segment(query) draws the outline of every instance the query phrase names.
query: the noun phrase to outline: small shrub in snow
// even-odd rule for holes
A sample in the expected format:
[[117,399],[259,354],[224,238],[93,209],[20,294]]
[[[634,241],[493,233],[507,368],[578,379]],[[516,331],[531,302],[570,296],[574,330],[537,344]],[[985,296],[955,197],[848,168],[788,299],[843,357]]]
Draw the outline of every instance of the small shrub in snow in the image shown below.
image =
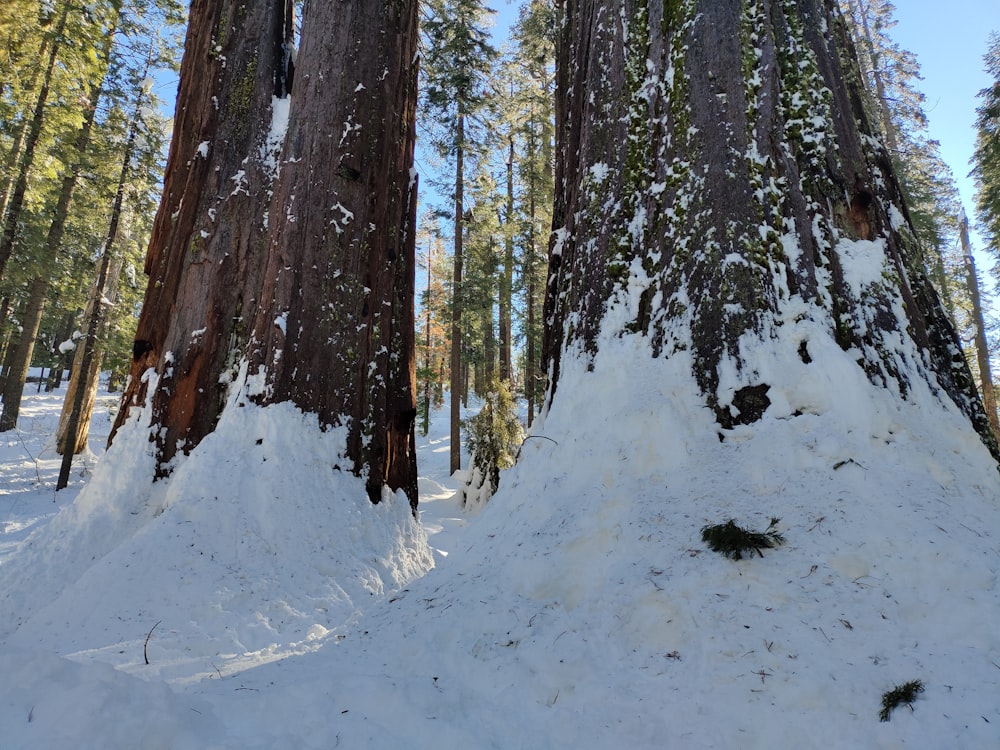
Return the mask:
[[740,560],[745,552],[755,552],[762,557],[762,549],[777,547],[784,543],[784,537],[775,530],[780,519],[773,518],[764,533],[751,531],[737,525],[735,521],[731,519],[723,524],[709,525],[702,528],[702,540],[714,551],[719,552],[725,556],[735,560]]
[[893,709],[904,704],[908,706],[912,709],[912,704],[916,699],[918,695],[924,691],[924,686],[921,680],[911,680],[883,694],[882,699],[882,708],[879,714],[881,722],[888,722],[890,719],[890,715]]
[[499,484],[499,470],[513,467],[517,450],[523,440],[523,429],[516,413],[514,400],[508,383],[496,380],[492,385],[479,414],[465,421],[466,444],[470,457],[470,468],[462,492],[463,505],[470,506],[485,504],[496,491]]

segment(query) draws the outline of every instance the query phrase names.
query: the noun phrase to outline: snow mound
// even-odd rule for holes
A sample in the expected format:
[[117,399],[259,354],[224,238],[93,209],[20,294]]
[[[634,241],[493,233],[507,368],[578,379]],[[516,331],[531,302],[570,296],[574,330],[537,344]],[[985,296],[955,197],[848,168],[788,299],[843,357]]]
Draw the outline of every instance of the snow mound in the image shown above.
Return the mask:
[[[521,463],[503,477],[500,489],[446,563],[362,619],[363,632],[298,664],[294,671],[271,664],[241,677],[262,690],[244,737],[274,729],[264,706],[294,695],[311,737],[335,737],[350,747],[596,748],[851,747],[987,747],[996,741],[1000,599],[996,583],[1000,521],[996,465],[960,413],[918,383],[907,401],[869,383],[860,368],[835,368],[839,350],[813,347],[814,377],[839,373],[839,394],[850,409],[814,401],[811,413],[778,408],[753,424],[722,431],[694,388],[690,360],[683,353],[663,362],[641,355],[644,342],[630,337],[604,343],[591,372],[581,363],[564,370],[554,406],[524,446]],[[762,531],[775,516],[786,545],[737,562],[710,551],[700,539],[702,527],[731,519]],[[912,712],[903,708],[886,724],[878,719],[882,693],[915,678],[927,685]],[[787,377],[780,384],[786,402],[812,396],[814,385]],[[242,747],[268,747],[248,739]]]
[[[13,676],[0,691],[0,725],[10,747],[196,748],[325,750],[331,747],[560,749],[565,748],[975,748],[995,746],[1000,718],[1000,592],[998,585],[1000,486],[995,464],[965,418],[918,376],[906,397],[872,385],[850,356],[805,320],[767,354],[745,349],[745,368],[727,374],[719,388],[735,392],[752,378],[769,384],[770,405],[759,420],[724,430],[698,393],[687,353],[654,361],[642,336],[607,337],[592,363],[565,358],[558,393],[489,504],[466,525],[441,515],[455,535],[433,572],[411,581],[432,563],[402,497],[368,509],[363,490],[328,469],[339,440],[292,410],[230,410],[216,434],[178,467],[172,480],[126,509],[93,495],[117,460],[113,452],[72,511],[57,517],[1,566],[3,592],[13,582],[32,612],[4,647],[0,670]],[[701,528],[730,520],[762,532],[774,517],[786,544],[735,562],[707,549]],[[926,687],[914,704],[879,722],[882,694],[915,679]],[[60,575],[74,576],[47,607],[26,594],[34,570],[47,588]],[[9,630],[11,594],[6,592],[0,610]],[[444,495],[442,483],[427,477],[423,489]],[[295,456],[294,472],[269,471]],[[149,715],[147,734],[130,716]],[[797,354],[808,338],[809,363]],[[88,518],[71,539],[75,517]]]
[[315,418],[286,403],[262,408],[248,404],[229,408],[215,431],[178,465],[168,480],[150,484],[153,461],[145,432],[134,422],[121,433],[76,501],[29,537],[0,569],[0,633],[13,648],[46,648],[78,660],[99,660],[150,679],[192,681],[315,648],[326,638],[332,637],[373,600],[425,573],[434,563],[425,535],[412,516],[406,497],[388,494],[373,507],[359,478],[331,468],[341,462],[342,430],[321,431]]

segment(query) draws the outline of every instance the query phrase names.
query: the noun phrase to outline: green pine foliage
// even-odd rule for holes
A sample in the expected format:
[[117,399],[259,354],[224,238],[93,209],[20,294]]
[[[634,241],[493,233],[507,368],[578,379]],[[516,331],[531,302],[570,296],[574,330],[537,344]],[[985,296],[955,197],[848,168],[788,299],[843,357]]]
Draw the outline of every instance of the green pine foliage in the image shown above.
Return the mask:
[[977,108],[977,139],[973,162],[973,173],[977,186],[976,211],[980,230],[998,263],[993,274],[1000,280],[1000,33],[994,31],[989,38],[987,51],[984,57],[985,67],[993,82],[979,93],[980,104]]
[[[179,0],[155,0],[138,4],[121,0],[97,0],[83,5],[67,0],[10,0],[12,14],[0,13],[0,66],[6,71],[0,89],[0,198],[6,195],[23,152],[23,134],[35,116],[45,70],[41,68],[56,44],[56,59],[25,194],[12,256],[0,283],[0,299],[10,312],[0,320],[0,348],[17,340],[17,321],[26,303],[29,286],[40,276],[48,280],[47,302],[32,362],[33,367],[63,366],[65,358],[57,349],[71,331],[86,327],[82,317],[92,287],[117,188],[127,137],[140,95],[142,103],[117,240],[111,250],[121,271],[117,288],[106,287],[103,297],[112,302],[103,341],[108,366],[129,362],[137,309],[146,283],[140,269],[159,197],[169,126],[165,103],[159,99],[149,71],[177,70],[185,11]],[[67,210],[64,231],[54,258],[46,247],[66,175],[80,174]],[[94,113],[94,127],[83,152],[78,142],[86,113]],[[52,31],[65,11],[67,23],[58,39]],[[171,82],[163,89],[169,96],[175,93]]]
[[[493,12],[479,0],[428,0],[421,26],[422,36],[421,92],[422,122],[427,129],[432,143],[442,157],[451,159],[458,150],[475,153],[486,137],[482,131],[489,113],[490,95],[488,83],[497,52],[490,42],[488,27]],[[459,118],[464,118],[463,130],[455,129]]]
[[514,399],[509,386],[506,382],[495,379],[478,415],[465,421],[466,447],[471,457],[467,480],[462,490],[463,504],[469,506],[485,504],[498,488],[500,479],[500,470],[513,467],[518,449],[524,438],[523,428],[517,416]]
[[897,686],[883,694],[882,699],[882,706],[879,716],[881,722],[889,722],[891,712],[897,707],[901,705],[907,705],[912,709],[912,704],[916,699],[920,693],[924,692],[924,686],[921,680],[912,680]]
[[707,525],[701,529],[702,541],[708,544],[710,549],[734,560],[739,560],[743,558],[744,553],[756,553],[762,557],[762,550],[774,548],[783,544],[785,539],[776,529],[780,519],[772,518],[768,527],[764,532],[755,532],[740,526],[732,518],[723,524]]

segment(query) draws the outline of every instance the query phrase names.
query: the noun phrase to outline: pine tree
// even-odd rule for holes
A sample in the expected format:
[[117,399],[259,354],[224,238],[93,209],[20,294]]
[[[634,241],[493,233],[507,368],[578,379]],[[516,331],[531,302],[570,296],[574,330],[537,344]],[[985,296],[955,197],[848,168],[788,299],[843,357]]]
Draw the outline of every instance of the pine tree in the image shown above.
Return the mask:
[[[984,56],[985,68],[992,82],[978,94],[980,102],[977,108],[977,134],[976,147],[973,159],[973,173],[976,183],[976,212],[980,231],[994,257],[998,259],[997,269],[1000,269],[1000,33],[994,31],[988,38],[988,49]],[[1000,278],[1000,270],[994,269],[995,278]]]
[[516,237],[518,255],[516,288],[520,299],[520,323],[524,344],[521,360],[527,408],[527,422],[530,427],[541,401],[545,385],[545,368],[542,357],[544,288],[548,259],[547,250],[552,222],[554,182],[555,98],[555,46],[557,19],[556,9],[546,0],[533,0],[523,6],[512,33],[517,45],[514,57],[517,74],[516,98],[521,126],[517,132],[518,227]]
[[478,0],[431,0],[427,5],[428,14],[422,24],[424,53],[423,66],[425,108],[441,127],[433,140],[439,152],[453,161],[453,287],[450,377],[451,423],[450,465],[452,473],[460,468],[461,460],[460,426],[463,361],[462,313],[464,304],[463,275],[465,227],[465,200],[466,160],[475,156],[478,130],[482,123],[478,120],[486,105],[486,82],[496,52],[489,42],[485,24],[491,12]]
[[[31,260],[31,279],[22,318],[22,331],[10,363],[11,369],[3,385],[3,410],[0,416],[0,432],[16,428],[23,388],[32,359],[53,276],[52,269],[61,250],[71,203],[81,174],[89,164],[89,148],[97,110],[104,86],[103,80],[110,63],[111,44],[118,27],[119,15],[113,7],[112,13],[102,30],[106,32],[102,46],[96,56],[97,64],[87,100],[89,105],[66,159],[67,169],[59,184],[44,242]],[[41,132],[42,116],[36,116],[33,120],[25,153],[16,182],[7,219],[14,227],[6,226],[4,238],[11,241],[9,249],[13,250],[17,234],[16,229],[21,223],[20,212],[25,205],[28,175]],[[51,56],[46,74],[46,82],[38,97],[41,104],[48,95],[48,88],[53,82],[54,56]],[[61,18],[64,29],[69,15],[68,7]]]

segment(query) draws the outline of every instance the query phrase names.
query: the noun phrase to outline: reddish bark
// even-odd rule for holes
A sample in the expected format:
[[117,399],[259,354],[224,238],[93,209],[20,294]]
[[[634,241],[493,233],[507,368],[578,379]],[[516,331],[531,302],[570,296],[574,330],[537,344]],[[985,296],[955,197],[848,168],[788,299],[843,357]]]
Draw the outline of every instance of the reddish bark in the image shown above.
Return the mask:
[[159,373],[159,386],[152,398],[151,432],[157,442],[159,475],[179,449],[190,451],[215,425],[224,403],[231,371],[241,354],[257,307],[266,242],[266,212],[273,175],[261,153],[271,125],[272,96],[285,93],[291,79],[283,46],[288,36],[290,0],[196,0],[192,3],[180,79],[174,128],[161,202],[154,225],[144,269],[150,278],[137,330],[130,378],[110,441],[128,416],[129,407],[147,402],[147,383],[141,376],[150,367]]
[[346,457],[354,474],[365,477],[369,498],[378,503],[384,487],[404,491],[414,508],[417,500],[414,425],[416,415],[413,301],[414,293],[416,178],[412,170],[416,95],[417,7],[415,0],[369,0],[351,3],[314,3],[307,7],[286,145],[287,151],[271,209],[272,237],[262,302],[249,355],[251,372],[265,368],[267,388],[255,398],[265,404],[291,400],[305,412],[316,413],[320,425],[345,425],[348,429]]

